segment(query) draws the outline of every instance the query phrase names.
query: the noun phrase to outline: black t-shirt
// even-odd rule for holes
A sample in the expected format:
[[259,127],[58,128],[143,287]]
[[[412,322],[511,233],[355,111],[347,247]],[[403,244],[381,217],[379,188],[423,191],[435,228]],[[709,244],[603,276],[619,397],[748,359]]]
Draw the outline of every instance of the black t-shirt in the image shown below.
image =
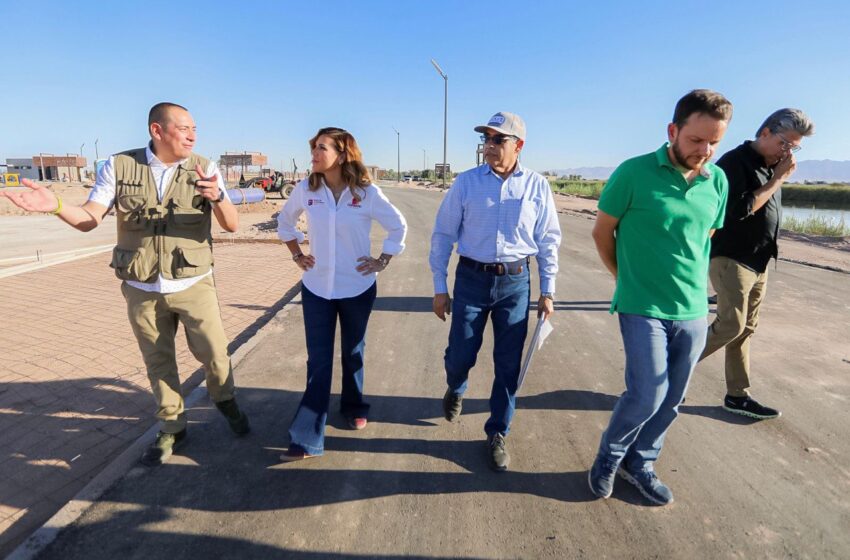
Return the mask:
[[777,241],[781,219],[781,189],[777,189],[765,205],[753,213],[754,198],[753,192],[766,184],[773,176],[773,169],[765,164],[764,158],[753,148],[751,141],[747,141],[726,153],[718,160],[717,165],[724,170],[729,182],[729,191],[725,218],[723,228],[715,232],[712,240],[711,257],[722,256],[733,259],[758,272],[764,272],[771,258],[777,258]]

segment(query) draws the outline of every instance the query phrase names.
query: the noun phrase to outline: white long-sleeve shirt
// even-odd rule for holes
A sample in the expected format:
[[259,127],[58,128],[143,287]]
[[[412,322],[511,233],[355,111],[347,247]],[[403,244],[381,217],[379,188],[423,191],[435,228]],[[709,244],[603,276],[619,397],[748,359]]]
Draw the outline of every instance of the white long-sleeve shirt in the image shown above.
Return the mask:
[[[110,156],[97,175],[96,182],[87,200],[104,206],[108,209],[112,207],[115,201],[116,183],[114,168],[114,156]],[[179,292],[188,288],[212,273],[212,269],[208,272],[200,276],[181,279],[167,279],[160,273],[154,282],[148,283],[126,280],[127,284],[143,291],[167,294]],[[185,159],[170,165],[165,164],[157,158],[149,146],[145,150],[147,160],[157,187],[158,198],[160,202],[173,177],[178,166],[185,162]],[[215,161],[211,161],[205,171],[208,177],[217,175],[219,189],[223,191],[226,198],[230,201],[220,172]]]
[[353,197],[348,187],[343,191],[337,204],[330,189],[324,184],[315,191],[310,191],[308,179],[298,183],[278,216],[278,237],[285,242],[295,240],[302,244],[305,236],[295,228],[301,212],[306,212],[311,254],[315,259],[315,265],[303,274],[302,282],[311,292],[325,299],[339,299],[357,296],[369,288],[376,280],[377,273],[364,276],[355,269],[361,264],[356,259],[371,255],[370,232],[373,218],[388,232],[383,244],[382,252],[391,255],[397,255],[403,251],[407,228],[406,221],[400,212],[388,200],[379,187],[371,185],[358,190],[358,197]]

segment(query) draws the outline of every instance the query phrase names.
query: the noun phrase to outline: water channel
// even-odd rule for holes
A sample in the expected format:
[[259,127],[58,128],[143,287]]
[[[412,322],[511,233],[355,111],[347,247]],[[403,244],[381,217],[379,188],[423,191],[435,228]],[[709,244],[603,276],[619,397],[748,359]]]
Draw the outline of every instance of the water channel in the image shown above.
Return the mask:
[[820,208],[812,206],[795,206],[783,205],[783,217],[793,217],[799,220],[807,220],[816,216],[824,218],[829,222],[839,224],[842,220],[846,226],[850,227],[850,208]]

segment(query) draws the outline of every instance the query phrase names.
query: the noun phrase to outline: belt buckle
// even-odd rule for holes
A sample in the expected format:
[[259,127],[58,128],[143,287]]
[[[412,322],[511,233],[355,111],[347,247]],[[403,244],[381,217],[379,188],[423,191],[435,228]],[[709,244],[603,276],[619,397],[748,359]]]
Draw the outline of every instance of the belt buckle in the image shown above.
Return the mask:
[[506,266],[502,263],[491,263],[486,265],[485,266],[485,271],[490,272],[497,276],[503,276],[506,272]]

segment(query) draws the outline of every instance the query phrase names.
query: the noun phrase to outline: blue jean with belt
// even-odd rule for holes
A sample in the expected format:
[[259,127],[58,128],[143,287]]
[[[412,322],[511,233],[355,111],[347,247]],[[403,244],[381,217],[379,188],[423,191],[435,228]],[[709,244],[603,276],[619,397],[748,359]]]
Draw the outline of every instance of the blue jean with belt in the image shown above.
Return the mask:
[[658,459],[666,433],[678,414],[678,408],[686,392],[691,375],[705,345],[707,326],[706,318],[679,321],[660,319],[640,315],[619,313],[619,320],[626,358],[625,373],[626,390],[615,405],[607,430],[603,433],[599,451],[600,457],[622,463],[623,467],[632,472],[648,468]]
[[289,430],[291,444],[302,448],[311,455],[322,455],[324,448],[324,432],[329,406],[332,377],[336,323],[339,318],[341,335],[342,373],[341,414],[346,417],[367,417],[369,408],[363,397],[365,336],[369,317],[376,297],[376,283],[359,295],[350,298],[330,299],[321,298],[302,285],[302,302],[308,359],[307,364],[307,386]]
[[448,344],[445,354],[445,367],[448,386],[454,394],[463,395],[468,385],[469,370],[475,365],[488,317],[492,320],[494,336],[494,378],[489,401],[491,414],[485,425],[485,431],[488,437],[497,433],[508,434],[515,407],[517,384],[528,325],[530,287],[528,267],[524,265],[520,273],[499,276],[458,264],[453,295],[451,325]]

